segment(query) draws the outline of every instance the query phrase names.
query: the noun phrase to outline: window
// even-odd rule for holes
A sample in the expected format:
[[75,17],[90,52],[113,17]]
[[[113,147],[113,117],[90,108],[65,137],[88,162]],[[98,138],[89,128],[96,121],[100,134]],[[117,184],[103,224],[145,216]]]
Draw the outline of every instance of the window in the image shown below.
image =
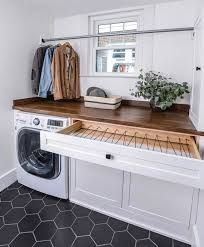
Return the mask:
[[[94,69],[96,73],[100,74],[100,73],[112,75],[132,74],[136,74],[137,60],[137,50],[138,40],[135,34],[119,35],[119,33],[123,33],[131,31],[138,31],[138,19],[139,18],[135,17],[117,19],[115,18],[110,20],[96,21],[94,24],[95,29],[95,33],[100,34],[104,36],[99,37],[95,40],[94,59],[94,65],[95,63]],[[113,34],[113,36],[105,36],[107,34]]]

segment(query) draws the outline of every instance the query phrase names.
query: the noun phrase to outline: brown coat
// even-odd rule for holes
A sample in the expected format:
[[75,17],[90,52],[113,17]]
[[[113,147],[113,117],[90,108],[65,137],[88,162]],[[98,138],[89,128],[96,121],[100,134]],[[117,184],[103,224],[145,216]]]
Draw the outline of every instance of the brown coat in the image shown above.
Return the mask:
[[80,90],[79,69],[79,59],[78,55],[71,46],[68,42],[63,45],[59,47],[55,50],[52,62],[52,67],[53,87],[54,100],[67,99],[76,99],[80,97]]

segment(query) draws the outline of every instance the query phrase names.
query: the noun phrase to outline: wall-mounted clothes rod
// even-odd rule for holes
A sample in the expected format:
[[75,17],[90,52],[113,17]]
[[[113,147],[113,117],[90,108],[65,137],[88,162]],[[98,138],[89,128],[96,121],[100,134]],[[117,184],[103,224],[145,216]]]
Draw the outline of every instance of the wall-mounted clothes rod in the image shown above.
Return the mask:
[[85,39],[102,37],[106,37],[120,35],[131,35],[133,34],[138,35],[145,34],[162,33],[177,32],[194,31],[194,27],[187,27],[185,28],[181,28],[163,29],[150,30],[136,31],[129,31],[123,32],[107,33],[101,34],[87,35],[75,36],[67,37],[49,38],[42,38],[42,43],[50,42],[55,41],[71,40],[80,39]]

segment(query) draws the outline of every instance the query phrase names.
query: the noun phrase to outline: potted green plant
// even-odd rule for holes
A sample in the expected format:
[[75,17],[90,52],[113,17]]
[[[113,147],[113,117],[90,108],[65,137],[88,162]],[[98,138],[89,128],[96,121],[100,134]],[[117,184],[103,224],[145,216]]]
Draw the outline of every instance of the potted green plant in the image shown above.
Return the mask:
[[150,105],[153,111],[164,111],[170,108],[177,99],[178,98],[184,98],[184,94],[186,93],[190,93],[189,90],[188,83],[186,82],[180,83],[172,82],[171,79],[164,76],[159,72],[155,72],[151,71],[145,73],[141,68],[140,73],[138,80],[135,86],[135,89],[131,89],[131,95],[137,97],[142,97],[145,99],[150,100]]

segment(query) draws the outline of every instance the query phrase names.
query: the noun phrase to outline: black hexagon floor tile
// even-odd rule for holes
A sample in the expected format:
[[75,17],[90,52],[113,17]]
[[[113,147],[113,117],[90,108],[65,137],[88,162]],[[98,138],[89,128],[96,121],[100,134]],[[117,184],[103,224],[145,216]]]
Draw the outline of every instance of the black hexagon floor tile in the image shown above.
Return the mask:
[[35,228],[39,225],[40,221],[40,219],[38,215],[36,214],[32,214],[34,215],[27,215],[19,222],[18,227],[19,225],[19,230],[22,232],[30,232],[34,230],[35,230]]
[[179,241],[174,240],[174,247],[190,247],[190,245],[188,244],[183,243]]
[[[147,239],[143,240],[138,240],[136,246],[137,247],[157,247],[150,239]],[[165,247],[165,246],[166,245],[162,246]]]
[[43,193],[36,191],[32,191],[30,194],[32,199],[43,199],[46,195]]
[[108,216],[105,215],[94,211],[93,210],[89,216],[92,221],[96,224],[100,224],[105,223],[108,221]]
[[86,236],[82,237],[80,237],[76,239],[72,247],[96,247],[96,245],[92,239],[90,238],[92,237]]
[[47,197],[43,198],[43,200],[46,206],[47,205],[53,205],[58,203],[60,199],[55,197],[49,196],[45,196]]
[[30,193],[34,190],[25,186],[21,186],[19,189],[20,194],[25,194]]
[[176,247],[189,247],[191,246],[180,242],[149,231],[136,226],[131,225],[124,222],[90,210],[86,208],[72,203],[68,200],[59,199],[54,197],[48,196],[40,192],[35,191],[16,182],[2,192],[0,192],[0,247],[49,247],[136,247],[172,247],[172,243]]
[[74,231],[77,236],[81,236],[90,235],[92,229],[94,225],[91,220],[87,217],[82,217],[84,218],[80,218],[76,219],[76,220],[72,226],[73,231]]
[[0,192],[0,198],[1,196],[4,192],[8,190],[7,188],[3,190]]
[[17,225],[13,224],[15,225],[4,225],[0,230],[0,245],[6,245],[10,243],[18,234],[18,230]]
[[99,245],[96,247],[114,247],[110,244],[106,245]]
[[4,216],[12,207],[11,202],[0,202],[0,216]]
[[126,231],[122,232],[116,232],[114,235],[112,243],[113,247],[122,247],[126,246],[131,247],[135,247],[135,242],[136,242],[134,238]]
[[4,217],[5,224],[13,224],[17,223],[25,216],[25,212],[24,208],[14,208],[10,210]]
[[78,217],[84,217],[89,215],[91,211],[91,210],[88,209],[84,207],[77,205],[73,208],[72,212],[73,211],[77,218]]
[[25,210],[27,214],[32,214],[39,213],[39,212],[44,206],[44,204],[42,200],[33,200],[28,204],[26,205]]
[[31,198],[34,199],[43,199],[46,195],[45,194],[38,191],[33,190],[30,194]]
[[72,203],[66,200],[60,200],[57,204],[58,207],[60,211],[63,211],[72,210],[75,205],[75,204]]
[[149,237],[149,231],[145,229],[132,225],[129,225],[128,228],[128,232],[137,240],[141,239],[145,239]]
[[34,246],[32,247],[52,247],[52,245],[50,241],[43,241],[41,242],[36,242]]
[[54,247],[71,247],[76,237],[75,236],[73,232],[70,228],[67,228],[63,229],[58,229],[57,231],[51,240]]
[[164,247],[162,246],[168,247],[172,247],[173,243],[172,242],[173,240],[169,238],[153,232],[150,232],[150,239],[159,247]]
[[34,246],[32,247],[52,247],[52,245],[50,241],[43,241],[41,242],[36,242]]
[[59,211],[56,205],[49,205],[51,206],[46,206],[41,210],[39,214],[42,221],[51,220],[52,220],[56,217],[59,212]]
[[19,196],[18,190],[16,189],[12,189],[10,190],[5,190],[0,196],[1,201],[12,201],[18,194]]
[[19,181],[17,181],[15,182],[7,188],[9,189],[7,190],[13,189],[17,189],[21,187],[23,185],[17,182]]
[[72,212],[70,211],[66,211],[64,212],[60,212],[57,217],[56,216],[55,222],[58,227],[58,228],[62,228],[69,227],[72,225],[76,218]]
[[31,201],[31,198],[29,194],[22,194],[24,195],[20,195],[15,198],[12,202],[13,207],[23,207]]
[[0,229],[4,224],[3,217],[0,217]]
[[53,221],[48,221],[44,222],[41,222],[39,226],[35,229],[34,233],[37,240],[37,241],[50,240],[53,236],[55,233],[57,229]]
[[109,226],[115,231],[125,231],[127,228],[128,224],[122,221],[118,220],[114,218],[109,218],[108,223]]
[[35,241],[34,237],[32,233],[21,233],[23,234],[19,234],[10,245],[10,247],[21,247],[25,246],[28,247],[32,247],[34,245]]
[[99,245],[112,243],[111,242],[113,236],[113,232],[111,228],[106,224],[101,224],[99,225],[95,225],[95,226],[92,232],[91,231],[91,236],[98,246]]
[[110,244],[106,245],[99,245],[96,247],[114,247]]

